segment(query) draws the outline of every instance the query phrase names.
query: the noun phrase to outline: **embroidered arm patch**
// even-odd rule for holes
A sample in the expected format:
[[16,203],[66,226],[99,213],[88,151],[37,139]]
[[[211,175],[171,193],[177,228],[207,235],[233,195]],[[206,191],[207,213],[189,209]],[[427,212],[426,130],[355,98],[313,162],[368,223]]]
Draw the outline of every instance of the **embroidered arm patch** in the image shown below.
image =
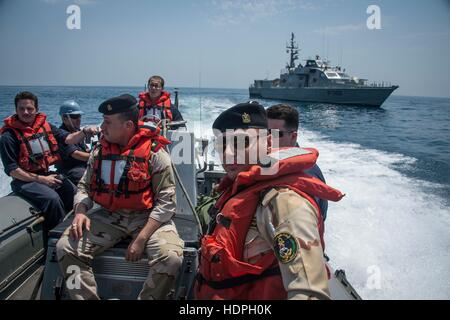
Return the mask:
[[290,262],[295,259],[298,253],[298,245],[296,239],[291,234],[287,233],[278,233],[274,238],[274,251],[277,258],[281,263],[286,264]]

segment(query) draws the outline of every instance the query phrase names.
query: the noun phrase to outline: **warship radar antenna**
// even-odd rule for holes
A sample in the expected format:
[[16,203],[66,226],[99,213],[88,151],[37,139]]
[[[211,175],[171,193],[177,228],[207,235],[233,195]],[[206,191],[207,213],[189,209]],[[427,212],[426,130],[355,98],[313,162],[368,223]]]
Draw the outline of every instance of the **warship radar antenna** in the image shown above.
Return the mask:
[[294,33],[291,33],[291,39],[290,44],[287,44],[286,47],[286,53],[289,53],[290,55],[290,61],[287,65],[286,67],[289,73],[290,73],[296,68],[295,61],[299,59],[298,55],[299,49],[298,51],[298,47],[295,41],[295,37]]

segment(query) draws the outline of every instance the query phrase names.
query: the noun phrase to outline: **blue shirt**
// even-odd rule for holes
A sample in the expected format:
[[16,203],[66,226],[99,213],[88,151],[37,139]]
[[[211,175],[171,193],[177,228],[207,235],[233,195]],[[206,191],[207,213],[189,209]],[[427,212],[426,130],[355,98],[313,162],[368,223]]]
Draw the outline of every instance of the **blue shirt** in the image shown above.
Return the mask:
[[[62,142],[58,141],[59,152],[62,161],[56,164],[58,171],[65,172],[75,167],[82,167],[86,168],[87,162],[73,158],[72,155],[73,152],[78,151],[87,152],[87,148],[86,144],[82,141],[76,144],[66,144],[63,140]],[[63,123],[58,129],[69,134],[69,131]]]
[[[323,182],[326,183],[325,179],[320,168],[319,168],[317,164],[316,164],[311,168],[305,171],[305,173],[319,179]],[[328,206],[328,201],[326,200],[315,197],[315,199],[321,211],[323,219],[324,220],[326,219]]]

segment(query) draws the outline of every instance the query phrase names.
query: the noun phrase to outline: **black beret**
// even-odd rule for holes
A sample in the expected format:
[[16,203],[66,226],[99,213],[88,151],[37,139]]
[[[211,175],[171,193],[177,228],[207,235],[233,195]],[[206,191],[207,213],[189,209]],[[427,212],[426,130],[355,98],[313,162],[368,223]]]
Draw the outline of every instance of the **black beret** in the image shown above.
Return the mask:
[[238,104],[222,112],[214,122],[212,128],[223,132],[229,129],[240,129],[259,128],[266,129],[268,128],[267,117],[266,111],[262,105],[255,101],[249,101],[247,102]]
[[110,115],[119,113],[123,113],[132,110],[133,108],[137,108],[137,100],[131,95],[127,94],[123,94],[123,95],[116,97],[111,98],[107,100],[100,104],[98,111],[106,115]]

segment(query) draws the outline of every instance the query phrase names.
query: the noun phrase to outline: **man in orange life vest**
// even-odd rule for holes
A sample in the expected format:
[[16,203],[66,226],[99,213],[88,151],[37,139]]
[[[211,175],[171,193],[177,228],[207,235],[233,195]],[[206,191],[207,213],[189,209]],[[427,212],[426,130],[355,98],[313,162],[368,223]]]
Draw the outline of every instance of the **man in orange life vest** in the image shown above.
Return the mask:
[[[324,258],[323,223],[319,207],[313,197],[318,197],[334,201],[340,200],[343,196],[339,191],[328,186],[316,178],[307,175],[304,171],[314,165],[318,156],[317,150],[294,148],[272,149],[272,137],[266,134],[268,125],[266,112],[262,106],[254,101],[237,105],[225,111],[214,121],[213,128],[218,142],[216,147],[227,175],[220,183],[217,189],[222,192],[211,213],[215,216],[206,236],[202,239],[199,273],[195,291],[198,299],[326,299],[330,297],[328,282],[329,275]],[[250,160],[252,154],[259,154],[256,162]],[[269,157],[272,162],[263,161],[264,155]],[[244,152],[245,157],[239,159],[239,152]],[[241,151],[238,141],[243,141]]]
[[[148,79],[148,90],[140,93],[139,96],[139,118],[142,120],[155,122],[161,126],[161,121],[183,121],[183,118],[180,112],[171,102],[170,93],[164,90],[164,80],[161,76],[154,75]],[[181,125],[173,125],[169,127],[174,130],[186,126],[183,124]]]
[[[63,274],[67,278],[72,274],[71,267],[78,266],[80,270],[79,286],[67,286],[71,299],[99,299],[91,264],[95,256],[131,235],[132,241],[127,250],[125,257],[127,261],[135,262],[140,260],[145,250],[149,261],[150,271],[138,298],[143,299],[165,299],[175,283],[176,276],[182,263],[184,243],[179,236],[172,218],[176,210],[175,182],[169,155],[163,147],[170,142],[159,134],[159,128],[149,126],[138,120],[137,102],[135,98],[127,94],[104,101],[99,107],[99,112],[103,113],[102,136],[99,142],[92,152],[85,173],[78,185],[78,192],[75,197],[75,217],[71,226],[65,232],[57,244],[57,257]],[[94,202],[101,206],[91,210]]]
[[72,209],[73,198],[77,188],[67,179],[61,179],[55,174],[49,173],[49,167],[59,161],[58,143],[78,143],[88,134],[92,134],[96,132],[94,128],[88,127],[79,132],[70,134],[48,123],[45,114],[39,112],[38,99],[32,92],[19,92],[15,98],[15,104],[16,114],[4,119],[4,125],[1,130],[0,149],[1,158],[4,166],[5,173],[13,178],[10,186],[14,192],[23,196],[36,206],[44,215],[44,242],[48,231],[54,227],[62,220],[66,213]]

